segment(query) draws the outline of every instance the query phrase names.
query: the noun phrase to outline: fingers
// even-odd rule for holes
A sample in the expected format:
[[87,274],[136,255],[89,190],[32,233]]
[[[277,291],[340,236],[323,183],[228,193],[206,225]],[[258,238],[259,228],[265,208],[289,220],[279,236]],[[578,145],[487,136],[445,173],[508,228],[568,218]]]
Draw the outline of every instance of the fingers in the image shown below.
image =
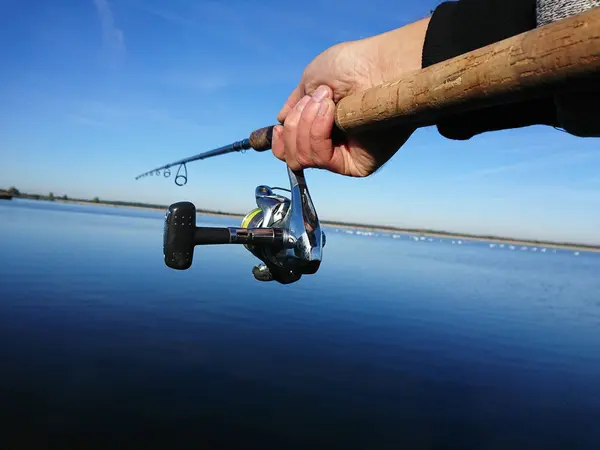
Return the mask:
[[311,96],[305,95],[288,111],[283,125],[278,125],[274,128],[272,146],[272,152],[279,159],[286,162],[293,171],[311,167],[327,169],[331,169],[333,150],[331,136],[334,120],[335,106],[332,99],[333,93],[329,87],[321,86]]
[[[289,114],[293,110],[304,95],[303,85],[299,84],[289,96],[284,105],[277,115],[277,119],[280,123],[284,123]],[[274,156],[283,161],[286,162],[285,153],[285,148],[283,136],[284,127],[280,125],[276,125],[273,130],[272,145],[272,152]]]
[[304,167],[312,167],[324,169],[330,169],[330,164],[332,159],[333,151],[331,136],[335,106],[330,97],[331,93],[330,91],[325,94],[324,98],[313,98],[305,108],[299,122],[296,133],[296,160]]
[[284,125],[276,125],[273,130],[272,145],[272,152],[277,158],[287,163],[290,168],[296,170],[298,163],[295,157],[296,152],[295,147],[295,142],[296,126],[304,108],[310,99],[310,96],[304,96],[293,108],[289,110],[286,116]]
[[276,125],[273,130],[272,143],[272,152],[275,157],[282,161],[286,162],[285,155],[285,148],[283,138],[283,129],[284,129],[282,125]]
[[305,167],[306,160],[300,161],[296,144],[297,128],[304,110],[311,100],[311,96],[304,96],[297,104],[293,110],[289,113],[285,121],[283,129],[283,139],[285,151],[285,160],[288,166],[293,170],[300,170]]

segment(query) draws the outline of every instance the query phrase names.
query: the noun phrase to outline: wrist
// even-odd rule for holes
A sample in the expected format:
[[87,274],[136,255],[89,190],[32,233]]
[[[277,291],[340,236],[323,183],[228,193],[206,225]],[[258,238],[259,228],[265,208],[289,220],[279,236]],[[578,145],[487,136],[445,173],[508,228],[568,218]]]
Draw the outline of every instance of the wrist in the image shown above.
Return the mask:
[[366,54],[372,55],[373,60],[372,64],[377,67],[380,73],[380,84],[396,81],[408,72],[416,71],[422,69],[422,60],[423,48],[430,19],[429,17],[410,24],[363,40],[362,44],[367,47]]

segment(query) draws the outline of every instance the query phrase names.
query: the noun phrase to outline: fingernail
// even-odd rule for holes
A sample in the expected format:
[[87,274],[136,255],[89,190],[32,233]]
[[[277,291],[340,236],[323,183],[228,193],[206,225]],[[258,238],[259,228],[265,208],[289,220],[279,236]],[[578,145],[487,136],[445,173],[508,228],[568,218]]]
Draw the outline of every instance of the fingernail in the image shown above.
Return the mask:
[[320,102],[326,98],[328,94],[328,88],[325,86],[321,86],[313,93],[312,97],[314,101]]
[[320,105],[318,113],[319,116],[324,116],[326,115],[328,111],[330,106],[330,102],[326,101]]
[[297,103],[296,108],[298,111],[302,111],[309,101],[310,101],[311,97],[309,96],[305,96]]

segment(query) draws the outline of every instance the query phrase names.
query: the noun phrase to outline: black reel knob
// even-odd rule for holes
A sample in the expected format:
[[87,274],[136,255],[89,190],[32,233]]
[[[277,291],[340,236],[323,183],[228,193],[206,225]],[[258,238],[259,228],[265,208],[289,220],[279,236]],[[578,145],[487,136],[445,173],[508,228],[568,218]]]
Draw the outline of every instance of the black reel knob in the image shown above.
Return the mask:
[[196,209],[194,204],[190,202],[179,202],[169,206],[165,218],[163,240],[163,247],[164,261],[167,266],[173,269],[180,270],[185,270],[190,268],[192,264],[195,244],[196,222]]

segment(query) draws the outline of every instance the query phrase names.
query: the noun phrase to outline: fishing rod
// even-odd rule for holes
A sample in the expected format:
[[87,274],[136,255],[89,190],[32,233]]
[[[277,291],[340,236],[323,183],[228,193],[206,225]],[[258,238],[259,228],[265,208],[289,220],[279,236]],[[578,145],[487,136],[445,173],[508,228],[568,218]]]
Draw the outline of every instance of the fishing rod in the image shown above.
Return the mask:
[[[585,12],[509,38],[407,75],[401,79],[345,97],[336,105],[334,133],[341,135],[399,125],[414,128],[435,125],[439,120],[459,113],[527,99],[577,91],[598,82],[600,74],[600,6]],[[255,189],[256,207],[244,217],[240,227],[213,228],[196,226],[196,207],[190,202],[179,202],[171,205],[166,212],[163,236],[163,252],[165,264],[172,269],[185,270],[191,268],[195,245],[241,244],[262,262],[253,268],[254,278],[261,281],[276,281],[283,284],[295,283],[304,275],[315,274],[319,269],[326,240],[310,195],[303,171],[293,171],[287,167],[290,190],[262,185]],[[180,165],[174,182],[180,187],[187,183],[187,163],[233,152],[244,152],[251,149],[261,152],[271,149],[273,125],[253,131],[247,139],[165,165],[139,175],[136,179],[154,175],[170,176],[170,167]],[[290,198],[276,194],[275,189],[290,192]],[[185,175],[179,173],[183,168]]]
[[[163,174],[165,178],[170,177],[171,173],[169,169],[175,166],[180,166],[175,178],[175,183],[179,186],[187,185],[187,163],[212,157],[234,152],[243,152],[250,149],[260,152],[271,149],[274,125],[256,130],[251,133],[249,137],[225,146],[161,166],[136,176],[136,180],[147,176],[160,175],[160,171],[163,170]],[[179,174],[183,168],[185,175]],[[184,181],[177,181],[181,178]]]

